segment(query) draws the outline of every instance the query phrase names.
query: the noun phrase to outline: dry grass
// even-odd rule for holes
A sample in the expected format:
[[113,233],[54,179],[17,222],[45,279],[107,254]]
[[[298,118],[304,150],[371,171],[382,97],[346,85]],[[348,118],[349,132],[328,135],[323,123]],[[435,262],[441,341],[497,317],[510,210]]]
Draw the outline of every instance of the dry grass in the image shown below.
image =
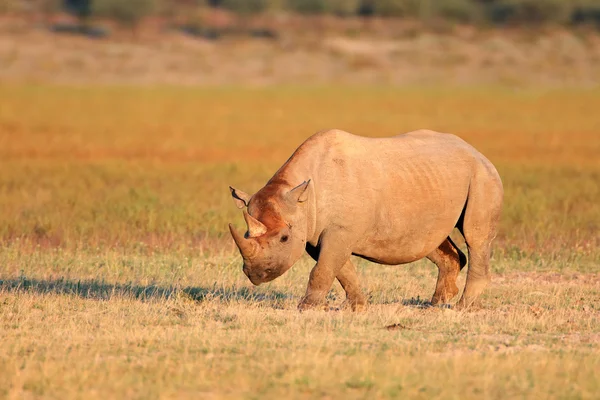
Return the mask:
[[[193,397],[210,398],[433,398],[594,398],[600,389],[596,373],[600,366],[600,330],[599,287],[598,275],[514,273],[497,276],[484,298],[484,308],[465,313],[419,306],[432,292],[435,279],[433,267],[422,262],[409,268],[361,266],[360,270],[372,304],[368,312],[357,314],[341,311],[297,313],[295,307],[312,264],[306,260],[276,282],[254,289],[241,275],[236,257],[134,257],[106,254],[98,257],[76,256],[47,252],[28,256],[13,253],[3,256],[2,265],[23,266],[30,274],[5,280],[0,291],[0,325],[4,342],[0,349],[0,373],[3,377],[0,393],[10,398],[44,397],[53,398],[189,398]],[[332,308],[340,304],[342,294],[338,286],[330,295]]]
[[598,261],[600,144],[598,136],[600,92],[592,90],[513,91],[495,88],[461,89],[405,88],[282,88],[260,89],[102,88],[14,87],[0,87],[0,158],[4,172],[0,177],[0,240],[11,242],[17,239],[66,247],[95,246],[129,247],[140,242],[153,246],[193,247],[208,237],[216,239],[227,233],[226,223],[240,216],[229,200],[228,184],[250,192],[259,188],[307,136],[320,129],[335,127],[366,136],[387,136],[424,127],[457,133],[482,151],[498,166],[504,181],[507,198],[499,241],[501,251],[514,253],[510,257],[538,255],[542,264],[560,254],[577,264],[583,255],[588,263]]
[[[0,88],[0,349],[0,398],[234,398],[342,398],[594,398],[600,390],[597,375],[600,364],[600,234],[600,136],[600,93],[596,90],[510,90],[495,88],[280,87],[267,89],[4,86]],[[336,310],[343,298],[338,286],[329,295],[332,311],[299,313],[295,309],[312,264],[307,258],[277,281],[254,289],[239,270],[239,260],[226,233],[226,222],[242,223],[226,187],[231,184],[250,192],[259,188],[308,134],[332,126],[369,136],[384,136],[424,127],[457,133],[483,151],[499,167],[506,188],[506,205],[493,259],[494,279],[478,310],[463,313],[423,306],[435,284],[435,268],[426,261],[403,267],[376,266],[361,261],[358,267],[372,306],[361,315]]]

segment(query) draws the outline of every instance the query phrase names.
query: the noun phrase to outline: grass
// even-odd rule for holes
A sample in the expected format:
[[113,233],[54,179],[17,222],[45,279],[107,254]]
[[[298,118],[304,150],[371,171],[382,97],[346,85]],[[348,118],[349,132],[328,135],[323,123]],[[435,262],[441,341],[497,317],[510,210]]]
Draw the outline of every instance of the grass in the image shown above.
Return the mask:
[[[516,397],[593,398],[599,389],[596,377],[600,361],[598,346],[600,323],[598,306],[600,299],[598,274],[507,274],[497,278],[485,295],[483,309],[459,314],[451,310],[420,308],[421,299],[430,296],[435,279],[433,268],[423,262],[409,268],[360,266],[372,305],[366,313],[354,314],[347,311],[313,311],[300,314],[295,309],[311,265],[306,259],[281,279],[264,287],[252,288],[240,274],[237,258],[115,256],[66,255],[51,251],[18,259],[31,267],[28,275],[4,280],[0,296],[3,345],[0,350],[3,397],[117,397],[140,398],[174,397],[231,398],[315,397],[386,398],[495,398]],[[329,296],[333,307],[340,303],[342,295],[338,286]]]
[[[593,398],[600,390],[596,373],[600,366],[600,234],[600,116],[599,90],[510,90],[494,87],[459,88],[297,87],[262,88],[72,87],[14,85],[0,87],[0,397],[13,398],[232,398],[459,398]],[[226,232],[226,222],[243,223],[229,197],[228,184],[250,192],[258,189],[309,134],[330,126],[369,136],[385,136],[423,127],[456,133],[475,145],[497,165],[506,187],[505,207],[493,258],[494,279],[477,310],[466,312],[424,307],[435,286],[435,268],[425,261],[401,267],[376,266],[360,260],[359,271],[371,304],[367,312],[356,314],[336,309],[344,298],[339,285],[329,295],[331,310],[299,313],[294,309],[304,289],[312,263],[306,258],[280,279],[255,289],[240,271],[240,261]]]

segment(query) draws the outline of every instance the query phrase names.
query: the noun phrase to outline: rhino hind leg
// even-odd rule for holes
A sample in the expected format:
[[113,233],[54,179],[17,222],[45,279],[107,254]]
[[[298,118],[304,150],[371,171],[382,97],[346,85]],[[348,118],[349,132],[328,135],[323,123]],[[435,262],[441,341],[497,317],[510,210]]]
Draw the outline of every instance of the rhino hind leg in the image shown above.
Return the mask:
[[466,265],[467,259],[463,252],[456,246],[449,236],[439,247],[426,257],[438,267],[438,277],[435,290],[431,301],[431,305],[446,304],[458,294],[459,290],[456,284],[457,277],[461,269]]
[[503,189],[499,180],[489,179],[479,183],[475,181],[470,188],[467,203],[464,212],[464,217],[458,227],[465,239],[467,246],[469,263],[465,287],[462,295],[456,306],[457,309],[465,309],[474,304],[477,299],[487,286],[491,280],[490,266],[491,246],[496,235],[502,204]]

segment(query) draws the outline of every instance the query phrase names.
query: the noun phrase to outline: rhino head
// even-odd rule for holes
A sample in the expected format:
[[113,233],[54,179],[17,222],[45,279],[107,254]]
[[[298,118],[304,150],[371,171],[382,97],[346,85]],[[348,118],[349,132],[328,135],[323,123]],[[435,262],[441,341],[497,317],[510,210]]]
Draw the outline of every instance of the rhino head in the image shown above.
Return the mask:
[[298,260],[305,250],[307,233],[307,226],[306,205],[308,198],[310,180],[290,189],[290,185],[281,185],[271,184],[264,187],[258,192],[252,196],[230,187],[232,196],[238,208],[243,209],[243,214],[247,227],[246,233],[242,235],[229,223],[229,229],[243,259],[243,271],[252,283],[256,285],[270,281],[282,275]]

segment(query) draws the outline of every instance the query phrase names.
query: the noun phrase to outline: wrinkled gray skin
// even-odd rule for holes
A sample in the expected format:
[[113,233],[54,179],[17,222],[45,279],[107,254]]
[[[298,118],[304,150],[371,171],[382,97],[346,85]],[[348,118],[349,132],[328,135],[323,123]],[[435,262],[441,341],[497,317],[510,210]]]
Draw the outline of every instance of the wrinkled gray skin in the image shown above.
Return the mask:
[[456,279],[467,258],[448,237],[456,226],[464,237],[468,248],[469,266],[465,288],[456,308],[469,307],[482,292],[490,280],[490,248],[496,233],[503,200],[503,187],[496,169],[481,153],[455,135],[420,130],[388,138],[363,138],[337,129],[316,133],[303,143],[262,189],[252,196],[231,187],[232,195],[238,207],[243,208],[248,230],[243,236],[230,224],[230,230],[243,258],[243,271],[254,285],[273,280],[285,272],[307,251],[317,262],[310,274],[307,290],[299,305],[300,310],[322,305],[336,277],[346,292],[348,304],[355,310],[362,309],[366,303],[351,256],[358,256],[376,263],[392,265],[409,263],[426,257],[437,265],[439,272],[436,288],[432,298],[432,304],[446,303],[458,294]]

